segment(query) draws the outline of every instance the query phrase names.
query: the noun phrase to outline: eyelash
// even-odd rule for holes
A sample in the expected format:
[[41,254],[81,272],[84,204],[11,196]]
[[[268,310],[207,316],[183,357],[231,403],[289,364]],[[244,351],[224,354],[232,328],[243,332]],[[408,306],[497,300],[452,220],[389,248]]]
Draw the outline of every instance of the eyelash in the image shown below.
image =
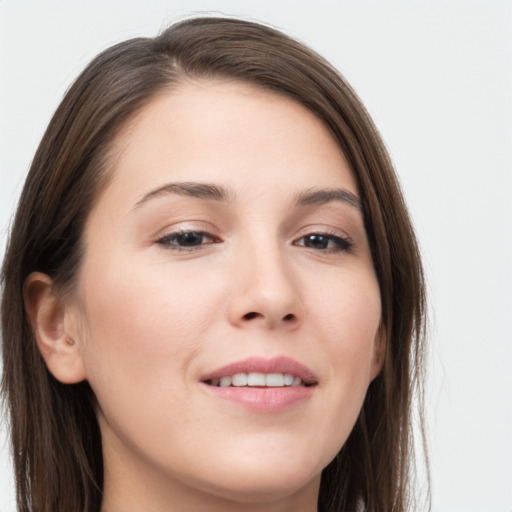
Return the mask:
[[[186,230],[186,229],[170,233],[156,240],[157,244],[162,246],[167,249],[182,252],[191,252],[199,249],[205,245],[217,243],[221,241],[206,231],[196,230]],[[324,232],[314,232],[302,236],[294,242],[294,245],[304,247],[312,250],[316,252],[331,253],[350,252],[354,245],[350,239],[332,233]],[[313,237],[317,237],[319,241],[326,241],[327,247],[322,248],[308,247],[305,243],[297,243],[308,238],[311,240]],[[184,237],[188,235],[196,237],[202,237],[201,242],[196,245],[179,245],[179,237]],[[205,242],[206,237],[209,241]]]
[[177,243],[178,238],[188,235],[193,235],[202,237],[211,240],[207,244],[217,243],[220,241],[209,233],[205,231],[197,230],[179,230],[166,235],[157,240],[156,243],[163,246],[168,249],[183,252],[188,252],[196,250],[205,244],[204,240],[199,245],[184,246]]
[[314,232],[303,236],[298,239],[294,244],[296,245],[305,247],[316,251],[315,247],[309,247],[304,243],[299,244],[298,241],[303,240],[309,238],[316,237],[320,239],[326,240],[328,245],[332,243],[334,244],[334,246],[317,249],[320,251],[326,253],[350,252],[354,245],[352,241],[348,238],[340,236],[336,234],[325,232]]

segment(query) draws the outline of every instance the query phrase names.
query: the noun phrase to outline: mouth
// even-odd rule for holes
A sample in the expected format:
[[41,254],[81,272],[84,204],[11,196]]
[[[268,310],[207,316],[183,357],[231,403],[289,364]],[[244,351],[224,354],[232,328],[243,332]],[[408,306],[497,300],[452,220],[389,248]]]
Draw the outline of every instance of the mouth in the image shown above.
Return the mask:
[[201,383],[209,395],[230,403],[235,407],[241,407],[254,413],[263,414],[275,414],[295,410],[300,404],[304,404],[314,396],[318,380],[314,373],[304,365],[290,358],[281,356],[270,359],[255,357],[229,364],[201,377]]
[[317,385],[317,378],[311,370],[302,364],[288,357],[279,357],[268,359],[253,357],[224,366],[202,377],[200,382],[213,387],[224,388],[228,387],[243,388],[280,388],[311,387]]
[[287,373],[269,373],[251,372],[249,373],[237,373],[233,375],[225,375],[219,378],[208,379],[203,382],[208,385],[216,387],[248,387],[265,388],[294,387],[303,386],[307,387],[315,385],[315,383],[308,383],[303,381],[301,377]]

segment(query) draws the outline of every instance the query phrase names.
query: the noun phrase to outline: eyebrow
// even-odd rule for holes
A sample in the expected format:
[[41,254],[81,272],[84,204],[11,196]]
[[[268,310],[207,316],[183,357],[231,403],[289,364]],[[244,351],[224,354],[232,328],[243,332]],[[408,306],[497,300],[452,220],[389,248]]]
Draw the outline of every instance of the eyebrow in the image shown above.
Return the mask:
[[298,194],[295,199],[295,204],[298,206],[311,206],[324,204],[333,201],[338,201],[347,204],[360,210],[362,210],[362,204],[360,199],[354,194],[346,189],[339,188],[329,189],[310,189]]
[[[148,193],[139,200],[135,205],[136,208],[154,198],[169,194],[174,194],[206,200],[230,203],[234,202],[234,196],[223,186],[210,183],[186,182],[181,182],[177,183],[168,183]],[[318,189],[314,188],[298,193],[295,198],[295,205],[300,207],[320,205],[328,203],[332,201],[338,201],[349,205],[362,211],[362,204],[360,199],[354,194],[346,189],[340,188]]]
[[148,193],[140,200],[135,204],[135,208],[152,199],[163,195],[174,194],[192,197],[205,200],[224,202],[233,202],[233,199],[231,195],[225,187],[214,184],[191,182],[181,182],[179,183],[169,183],[158,188]]

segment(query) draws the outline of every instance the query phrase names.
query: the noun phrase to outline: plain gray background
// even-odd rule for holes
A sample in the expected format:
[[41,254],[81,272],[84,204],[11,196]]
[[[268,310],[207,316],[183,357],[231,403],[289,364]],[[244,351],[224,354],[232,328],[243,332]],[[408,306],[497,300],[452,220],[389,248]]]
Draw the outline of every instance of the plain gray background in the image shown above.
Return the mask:
[[[196,11],[213,11],[238,15],[270,23],[310,45],[334,63],[344,73],[369,108],[389,147],[409,203],[423,250],[429,286],[431,310],[431,350],[427,404],[433,485],[433,510],[437,512],[512,512],[512,275],[512,3],[508,1],[286,1],[282,0],[232,1],[44,1],[0,0],[0,259],[3,254],[8,223],[29,164],[46,125],[70,82],[94,55],[111,44],[133,36],[153,35],[174,19]],[[11,471],[4,431],[0,433],[0,512],[14,512]]]

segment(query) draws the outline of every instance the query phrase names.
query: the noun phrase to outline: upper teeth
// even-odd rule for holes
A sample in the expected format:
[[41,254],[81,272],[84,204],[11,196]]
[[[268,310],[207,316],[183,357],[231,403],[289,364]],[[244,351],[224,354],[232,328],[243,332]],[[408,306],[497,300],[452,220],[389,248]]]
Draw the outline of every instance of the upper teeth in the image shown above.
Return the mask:
[[304,384],[301,378],[289,374],[277,373],[262,373],[252,372],[250,373],[240,373],[230,376],[224,376],[219,379],[212,379],[211,384],[215,386],[221,387],[236,386],[234,387],[251,386],[263,386],[272,387],[295,386],[300,386]]

